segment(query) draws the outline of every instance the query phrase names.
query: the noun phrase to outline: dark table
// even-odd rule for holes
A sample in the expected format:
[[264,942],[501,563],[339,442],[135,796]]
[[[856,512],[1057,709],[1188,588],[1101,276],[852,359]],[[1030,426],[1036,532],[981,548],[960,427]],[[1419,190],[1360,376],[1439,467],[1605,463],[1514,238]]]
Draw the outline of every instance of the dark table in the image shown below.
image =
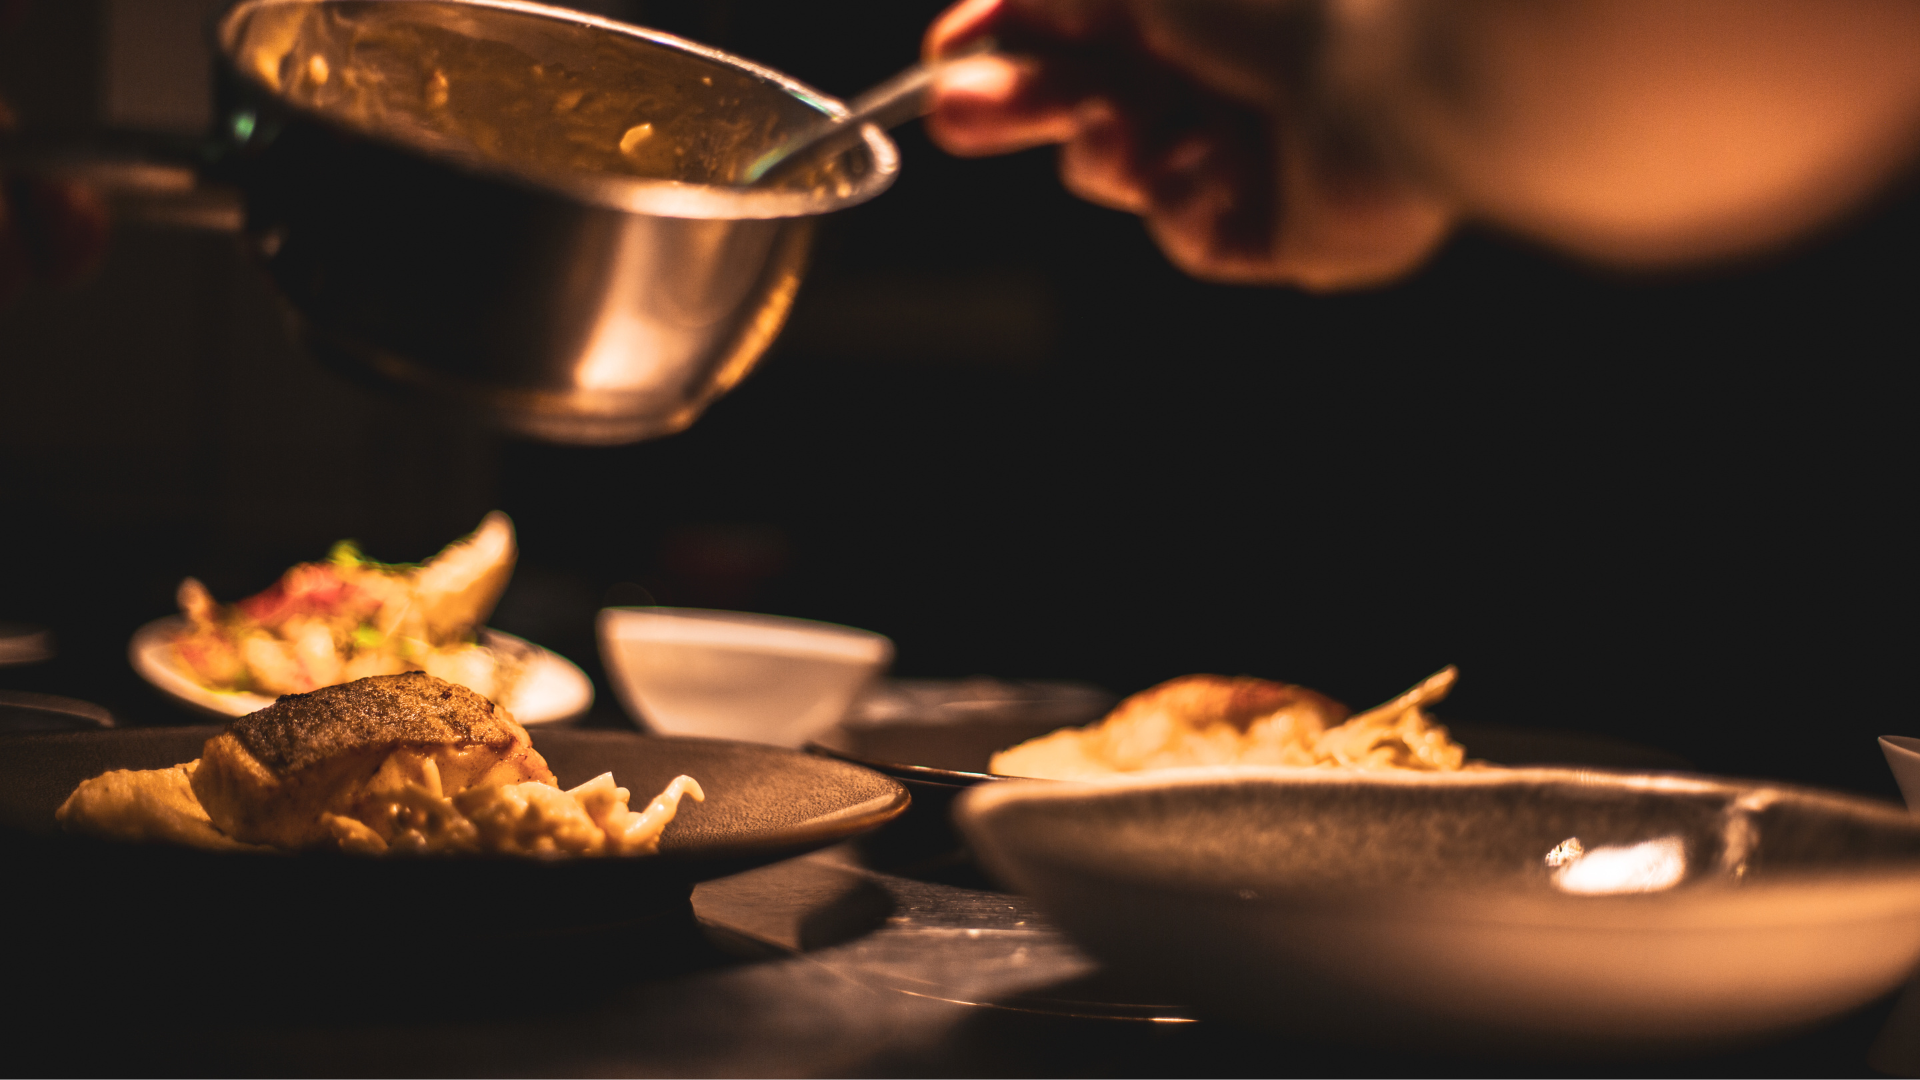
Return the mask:
[[[7,1072],[48,1075],[1084,1075],[1581,1075],[1754,1076],[1873,1075],[1868,1055],[1895,1008],[1892,998],[1774,1044],[1726,1054],[1662,1060],[1491,1060],[1396,1053],[1365,1045],[1332,1045],[1206,1021],[1098,970],[1019,896],[867,870],[845,846],[701,885],[688,910],[666,919],[637,920],[614,948],[604,930],[584,947],[552,942],[544,956],[482,942],[397,941],[392,963],[340,975],[325,996],[289,1007],[232,999],[219,1003],[172,999],[165,970],[101,971],[89,990],[34,998],[31,928],[13,928],[8,977],[17,996],[5,1024]],[[1874,1058],[1911,1073],[1920,1041],[1908,1035]],[[38,962],[58,965],[60,950],[38,943]]]
[[[182,989],[162,964],[83,973],[62,970],[62,943],[38,939],[32,926],[9,926],[4,1047],[8,1073],[114,1075],[1230,1075],[1873,1075],[1870,1060],[1895,1073],[1920,1074],[1920,1001],[1890,996],[1818,1028],[1729,1053],[1660,1060],[1486,1060],[1316,1041],[1210,1021],[1098,967],[1023,898],[999,892],[961,857],[875,868],[887,845],[855,843],[703,884],[685,907],[596,928],[591,935],[546,937],[536,950],[516,942],[395,940],[390,961],[330,974],[324,986],[291,969],[285,979],[309,991],[291,996],[241,987],[215,1001]],[[129,695],[110,702],[123,723],[187,722],[155,698]],[[80,672],[68,664],[33,677],[16,668],[0,686],[68,693]],[[128,882],[127,904],[165,882]],[[119,671],[95,685],[125,684]],[[590,722],[619,722],[600,711]]]

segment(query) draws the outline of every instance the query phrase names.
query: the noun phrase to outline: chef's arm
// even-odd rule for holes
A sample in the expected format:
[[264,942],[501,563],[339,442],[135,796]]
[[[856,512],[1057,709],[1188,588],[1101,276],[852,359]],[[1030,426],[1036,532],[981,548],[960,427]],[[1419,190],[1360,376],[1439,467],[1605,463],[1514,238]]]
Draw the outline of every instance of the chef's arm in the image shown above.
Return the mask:
[[1086,198],[1140,214],[1174,261],[1201,277],[1334,288],[1384,281],[1416,267],[1460,219],[1479,219],[1607,264],[1670,265],[1738,255],[1796,238],[1860,204],[1906,166],[1920,140],[1920,4],[1910,0],[964,0],[929,30],[928,51],[941,53],[983,33],[999,37],[1003,53],[958,64],[941,86],[930,127],[935,138],[954,153],[996,153],[1042,143],[1063,143],[1062,179]]

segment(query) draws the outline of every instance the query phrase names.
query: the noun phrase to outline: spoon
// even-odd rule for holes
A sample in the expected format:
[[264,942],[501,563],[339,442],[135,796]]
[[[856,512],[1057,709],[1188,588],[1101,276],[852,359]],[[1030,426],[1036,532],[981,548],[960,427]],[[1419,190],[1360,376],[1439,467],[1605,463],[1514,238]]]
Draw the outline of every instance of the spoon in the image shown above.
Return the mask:
[[912,65],[852,100],[845,117],[823,119],[759,156],[741,173],[740,186],[752,187],[771,184],[813,163],[843,151],[860,142],[862,128],[869,123],[887,129],[926,114],[931,108],[931,89],[941,73],[958,61],[992,50],[996,43],[992,38],[980,38],[951,53],[930,62]]

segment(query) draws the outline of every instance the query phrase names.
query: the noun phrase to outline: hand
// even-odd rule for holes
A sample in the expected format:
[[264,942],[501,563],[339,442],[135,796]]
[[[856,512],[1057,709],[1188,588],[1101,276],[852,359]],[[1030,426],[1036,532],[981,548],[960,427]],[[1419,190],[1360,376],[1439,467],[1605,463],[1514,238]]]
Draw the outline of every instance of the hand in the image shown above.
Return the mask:
[[1386,281],[1417,265],[1444,237],[1456,215],[1444,201],[1402,177],[1353,120],[1286,59],[1313,56],[1323,30],[1319,6],[1302,0],[965,0],[943,14],[926,35],[926,52],[935,57],[982,35],[996,36],[1005,52],[959,62],[940,80],[928,124],[934,140],[952,153],[981,156],[1059,142],[1061,178],[1069,189],[1092,202],[1138,214],[1171,260],[1194,276],[1227,282],[1282,283],[1327,290]]
[[1624,267],[1671,266],[1749,254],[1795,240],[1857,208],[1920,157],[1920,6],[1906,0],[1360,0],[962,0],[931,27],[925,48],[936,55],[990,33],[1007,52],[957,63],[937,89],[930,133],[953,153],[985,154],[1059,142],[1064,183],[1090,200],[1139,214],[1175,263],[1203,278],[1334,288],[1383,281],[1417,265],[1459,218],[1468,216],[1592,260]]

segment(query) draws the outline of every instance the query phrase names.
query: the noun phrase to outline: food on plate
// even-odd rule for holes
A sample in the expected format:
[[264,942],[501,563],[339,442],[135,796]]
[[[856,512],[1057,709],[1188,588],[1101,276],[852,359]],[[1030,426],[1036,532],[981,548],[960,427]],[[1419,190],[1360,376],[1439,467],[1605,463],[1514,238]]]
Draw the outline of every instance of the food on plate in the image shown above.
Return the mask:
[[[411,788],[452,799],[470,788],[530,782],[552,785],[555,779],[524,730],[493,703],[463,687],[419,674],[376,677],[305,694],[289,695],[233,724],[228,731],[207,741],[193,781],[193,791],[214,822],[227,836],[292,849],[316,846],[344,829],[356,836],[374,816],[391,819],[411,802],[401,793]],[[386,819],[376,831],[392,835],[395,822]],[[360,824],[356,829],[340,822],[343,817]]]
[[1125,698],[1105,719],[1083,728],[1065,728],[1001,751],[991,759],[990,770],[1001,775],[1072,780],[1179,767],[1247,764],[1446,771],[1462,769],[1466,752],[1424,709],[1445,697],[1458,675],[1451,665],[1390,702],[1350,718],[1344,705],[1310,689],[1256,678],[1190,674]]
[[357,854],[488,853],[534,855],[624,855],[653,853],[683,794],[701,802],[705,794],[694,779],[680,775],[641,813],[629,809],[630,793],[605,774],[564,792],[525,731],[507,711],[464,687],[419,671],[370,678],[282,698],[267,708],[241,718],[205,744],[201,758],[169,769],[112,771],[81,783],[56,813],[66,829],[121,840],[160,840],[219,850],[259,846],[287,850],[335,849]]
[[195,796],[190,783],[201,762],[196,761],[157,770],[113,770],[82,783],[55,814],[66,827],[109,838],[136,841],[161,841],[217,850],[248,850],[254,846],[239,842],[217,829]]
[[509,580],[517,553],[512,525],[504,513],[489,513],[474,533],[452,544],[423,565],[384,564],[366,558],[351,541],[338,542],[325,562],[296,564],[266,591],[231,605],[219,605],[201,582],[188,577],[178,589],[178,603],[190,626],[172,643],[177,665],[200,685],[213,691],[248,691],[271,696],[305,692],[366,677],[420,669],[494,699],[506,698],[526,664],[523,656],[477,644],[477,634]]

